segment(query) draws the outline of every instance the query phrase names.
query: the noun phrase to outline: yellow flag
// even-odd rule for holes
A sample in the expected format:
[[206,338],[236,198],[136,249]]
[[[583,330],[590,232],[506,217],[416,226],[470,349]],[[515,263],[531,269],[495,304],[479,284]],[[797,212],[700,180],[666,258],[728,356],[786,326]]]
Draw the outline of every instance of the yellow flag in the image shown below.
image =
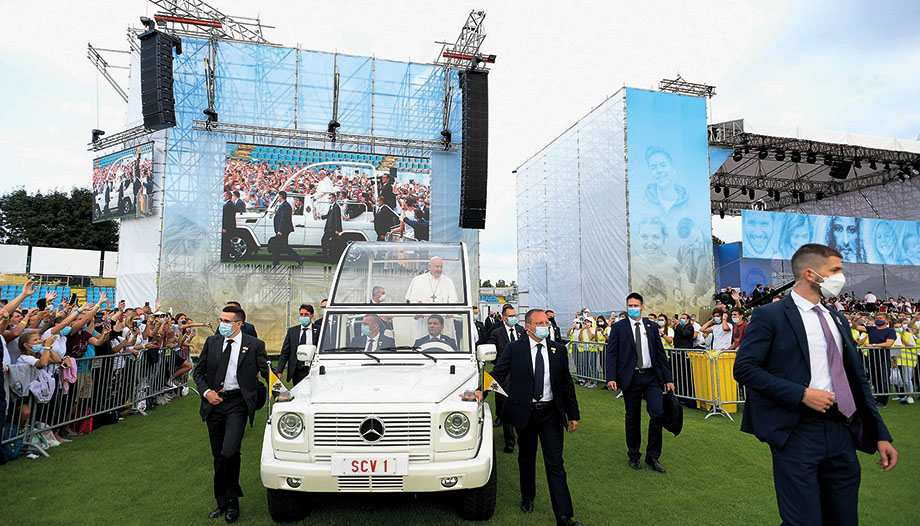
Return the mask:
[[484,390],[491,390],[495,392],[504,396],[508,396],[500,385],[489,373],[484,371],[484,379],[483,383],[484,387]]
[[269,378],[270,384],[270,391],[274,392],[277,391],[282,391],[286,390],[280,378],[276,375],[272,369],[269,369],[270,379]]

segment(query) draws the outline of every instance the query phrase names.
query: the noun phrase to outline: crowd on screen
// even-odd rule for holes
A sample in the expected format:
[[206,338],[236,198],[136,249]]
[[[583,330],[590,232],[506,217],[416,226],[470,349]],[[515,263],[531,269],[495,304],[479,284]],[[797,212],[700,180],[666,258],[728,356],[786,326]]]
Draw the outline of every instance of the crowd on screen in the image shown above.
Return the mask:
[[[48,428],[46,432],[30,436],[36,446],[45,448],[71,441],[66,436],[88,432],[94,427],[119,421],[118,413],[97,415],[87,427],[88,419],[67,425],[56,425],[80,417],[76,410],[84,411],[94,404],[96,408],[121,406],[128,403],[142,411],[167,403],[181,392],[178,380],[191,370],[190,353],[197,352],[192,343],[197,327],[211,327],[210,323],[196,323],[184,314],[162,312],[158,301],[155,306],[126,307],[124,300],[115,305],[103,294],[98,302],[79,304],[50,292],[31,309],[19,308],[25,299],[35,294],[36,287],[30,280],[15,299],[0,302],[0,328],[3,351],[3,384],[0,388],[0,427],[5,438],[17,435],[25,425],[34,422],[33,428]],[[139,400],[137,395],[124,388],[134,376],[134,367],[145,362],[154,375],[161,371],[169,378],[146,378],[150,385],[161,384],[175,387],[160,395]],[[85,358],[113,356],[117,357],[96,363]],[[168,361],[163,368],[156,365],[160,359]],[[6,459],[0,454],[0,464]]]
[[148,197],[152,195],[154,182],[153,177],[153,160],[151,156],[145,155],[140,158],[136,156],[132,157],[124,162],[116,162],[103,166],[96,166],[93,170],[93,181],[92,186],[94,195],[105,194],[107,203],[111,194],[118,193],[120,203],[123,196],[128,194],[135,195],[143,189]]
[[233,193],[240,203],[240,211],[261,211],[267,209],[280,191],[285,190],[290,194],[306,196],[307,202],[301,197],[295,197],[295,215],[299,209],[321,214],[323,209],[316,211],[310,201],[328,207],[327,203],[340,198],[351,204],[361,204],[371,208],[379,202],[391,207],[395,213],[400,214],[410,198],[421,208],[427,209],[430,204],[430,186],[414,180],[403,184],[396,181],[390,181],[388,173],[375,182],[376,175],[355,167],[326,165],[301,171],[302,166],[291,164],[280,164],[273,168],[268,162],[259,162],[228,159],[225,165],[224,191]]

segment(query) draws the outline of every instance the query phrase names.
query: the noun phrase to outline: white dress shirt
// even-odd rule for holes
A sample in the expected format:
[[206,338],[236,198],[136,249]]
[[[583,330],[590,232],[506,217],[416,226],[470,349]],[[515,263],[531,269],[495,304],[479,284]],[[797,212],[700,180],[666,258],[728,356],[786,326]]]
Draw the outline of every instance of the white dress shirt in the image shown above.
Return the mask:
[[630,319],[630,332],[635,340],[635,327],[638,322],[640,329],[640,333],[642,340],[641,344],[642,354],[642,364],[638,364],[636,366],[644,369],[649,368],[652,366],[650,357],[649,342],[645,325],[641,319],[635,320]]
[[377,336],[372,336],[368,335],[365,347],[365,352],[371,352],[376,350],[379,343],[380,333],[378,332]]
[[[536,341],[528,335],[527,338],[530,344],[532,370],[535,370],[537,347],[538,343],[542,345],[541,353],[544,364],[544,375],[542,380],[543,388],[543,396],[540,402],[547,402],[553,400],[553,395],[551,387],[550,378],[549,354],[550,350],[547,344],[547,340]],[[541,380],[534,377],[535,383]],[[532,400],[536,402],[538,400]]]
[[237,377],[237,369],[242,343],[242,331],[239,331],[235,336],[222,342],[225,348],[228,340],[232,342],[231,352],[224,381],[224,391],[236,390],[240,388]]
[[825,307],[820,303],[816,305],[793,291],[791,295],[797,307],[802,318],[806,334],[811,374],[811,378],[808,387],[833,392],[832,380],[830,375],[827,354],[827,344],[823,329],[817,316],[822,314],[828,324],[838,349],[842,353],[843,342],[836,322]]

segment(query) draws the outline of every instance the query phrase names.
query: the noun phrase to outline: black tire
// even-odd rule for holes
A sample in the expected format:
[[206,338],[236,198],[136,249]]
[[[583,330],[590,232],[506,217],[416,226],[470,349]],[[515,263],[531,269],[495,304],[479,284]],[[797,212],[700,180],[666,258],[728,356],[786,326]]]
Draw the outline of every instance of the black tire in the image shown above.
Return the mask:
[[133,207],[130,198],[125,197],[122,201],[119,210],[122,216],[125,216],[131,214],[133,210]]
[[299,492],[273,489],[267,489],[267,500],[269,512],[273,521],[278,522],[297,522],[308,516],[310,512],[310,503],[307,495]]
[[99,206],[100,205],[94,205],[93,212],[93,219],[96,220],[101,219],[102,215],[102,211]]
[[250,258],[256,254],[259,248],[252,237],[248,232],[239,230],[232,234],[229,243],[229,257],[231,261],[240,261]]
[[493,444],[492,467],[489,479],[483,487],[464,490],[463,489],[459,504],[459,513],[460,517],[466,520],[470,520],[483,521],[488,520],[493,516],[496,504],[497,482],[497,471],[494,445]]

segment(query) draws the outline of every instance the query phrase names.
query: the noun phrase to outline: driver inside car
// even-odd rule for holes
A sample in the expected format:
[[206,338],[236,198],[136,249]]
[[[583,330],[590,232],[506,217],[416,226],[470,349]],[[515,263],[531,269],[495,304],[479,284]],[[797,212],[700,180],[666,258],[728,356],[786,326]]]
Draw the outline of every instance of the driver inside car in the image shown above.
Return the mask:
[[444,319],[441,315],[433,314],[428,317],[427,324],[428,334],[425,336],[416,340],[414,344],[415,347],[420,347],[425,344],[431,342],[440,342],[447,345],[453,350],[457,350],[457,346],[455,340],[449,336],[443,334],[444,324]]

